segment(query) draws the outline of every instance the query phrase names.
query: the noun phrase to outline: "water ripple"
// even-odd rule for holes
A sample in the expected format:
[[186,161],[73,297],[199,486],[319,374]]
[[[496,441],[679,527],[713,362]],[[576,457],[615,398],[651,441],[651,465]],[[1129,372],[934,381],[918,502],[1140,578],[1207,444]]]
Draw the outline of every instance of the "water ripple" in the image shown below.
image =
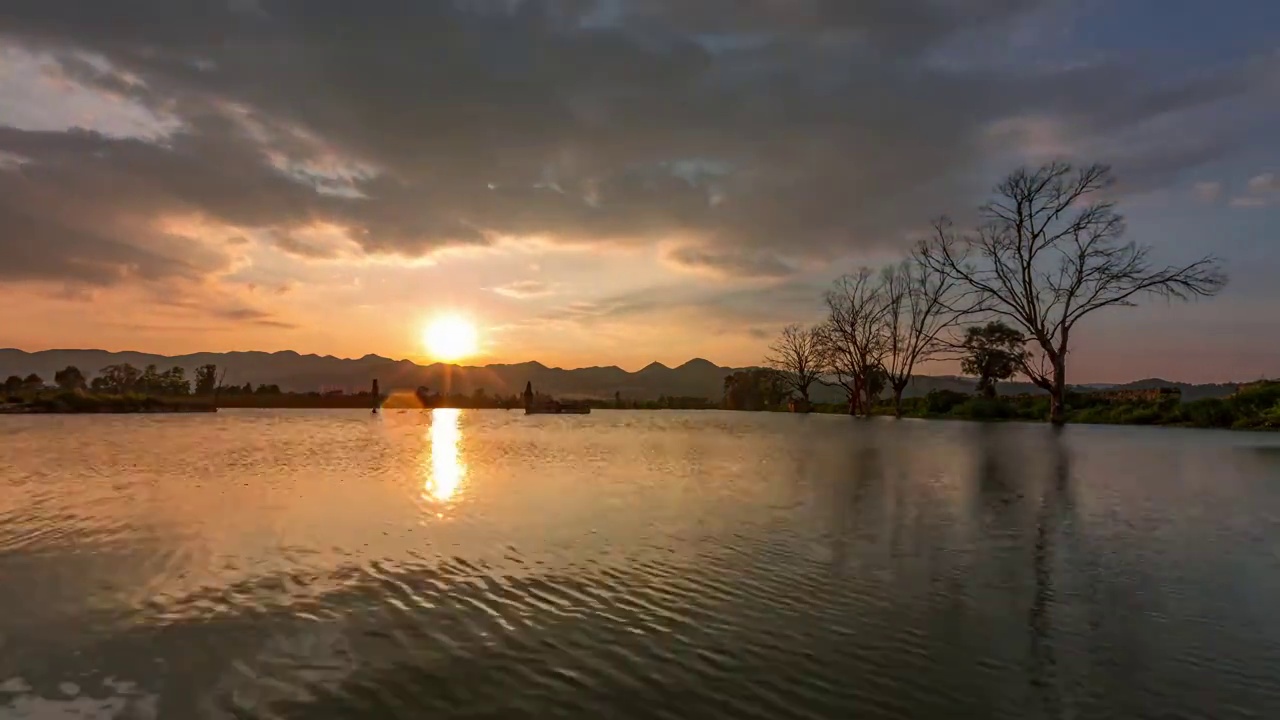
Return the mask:
[[24,592],[0,594],[0,717],[79,712],[119,718],[418,718],[422,717],[859,718],[1279,717],[1280,607],[1280,491],[1259,479],[1271,466],[1223,445],[1222,434],[1139,432],[1074,428],[1060,437],[1033,426],[855,422],[845,418],[719,413],[600,413],[571,420],[504,413],[394,414],[242,412],[197,419],[95,418],[92,425],[45,418],[0,418],[0,580]]

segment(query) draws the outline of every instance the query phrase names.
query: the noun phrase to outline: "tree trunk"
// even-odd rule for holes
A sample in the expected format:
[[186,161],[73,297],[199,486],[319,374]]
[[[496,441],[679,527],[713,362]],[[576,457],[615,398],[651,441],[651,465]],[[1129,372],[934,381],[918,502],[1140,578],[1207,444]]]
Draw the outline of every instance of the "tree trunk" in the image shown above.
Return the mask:
[[901,419],[902,415],[902,396],[904,388],[900,387],[893,387],[893,399],[895,418]]
[[1065,357],[1060,355],[1053,359],[1053,380],[1050,392],[1051,399],[1050,412],[1050,423],[1061,428],[1066,423],[1065,368]]

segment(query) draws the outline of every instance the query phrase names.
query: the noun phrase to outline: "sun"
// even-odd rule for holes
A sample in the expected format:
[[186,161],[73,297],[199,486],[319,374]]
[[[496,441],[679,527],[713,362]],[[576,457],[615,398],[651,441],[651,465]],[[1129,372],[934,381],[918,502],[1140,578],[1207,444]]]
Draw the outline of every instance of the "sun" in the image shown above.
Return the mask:
[[435,359],[448,362],[462,359],[475,354],[478,348],[478,335],[475,325],[466,318],[456,315],[445,315],[432,320],[424,329],[422,339],[426,350]]

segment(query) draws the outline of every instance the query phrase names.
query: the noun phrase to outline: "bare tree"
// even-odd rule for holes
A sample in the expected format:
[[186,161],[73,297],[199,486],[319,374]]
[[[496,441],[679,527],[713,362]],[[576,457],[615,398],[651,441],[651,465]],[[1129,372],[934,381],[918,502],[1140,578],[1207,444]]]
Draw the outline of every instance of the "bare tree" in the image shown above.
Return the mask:
[[1023,373],[1051,395],[1050,420],[1057,425],[1065,422],[1066,364],[1071,334],[1080,319],[1105,307],[1135,305],[1138,298],[1149,294],[1182,301],[1217,294],[1227,281],[1216,258],[1207,256],[1183,265],[1155,266],[1149,258],[1150,247],[1123,240],[1125,225],[1113,202],[1099,196],[1114,183],[1109,166],[1097,164],[1079,168],[1058,161],[1033,170],[1021,169],[1008,176],[995,190],[995,198],[981,209],[984,223],[971,235],[957,235],[946,218],[935,224],[935,236],[921,245],[916,256],[928,267],[962,283],[984,310],[1008,320],[1027,335],[1031,351],[1022,362]]
[[862,268],[856,273],[839,278],[825,297],[829,318],[820,326],[818,335],[826,362],[826,373],[847,393],[850,415],[869,413],[874,400],[874,374],[879,371],[885,346],[882,322],[885,311],[883,290],[871,268]]
[[788,390],[800,395],[806,412],[810,406],[809,388],[821,379],[824,368],[823,344],[816,328],[807,328],[795,323],[783,328],[779,338],[769,347],[769,354],[765,360],[766,366],[777,372]]
[[945,346],[940,340],[940,335],[955,324],[967,311],[960,299],[959,282],[948,273],[937,271],[914,258],[884,268],[881,279],[884,301],[883,323],[884,352],[881,364],[893,398],[895,416],[901,417],[902,394],[911,379],[918,364],[935,354]]

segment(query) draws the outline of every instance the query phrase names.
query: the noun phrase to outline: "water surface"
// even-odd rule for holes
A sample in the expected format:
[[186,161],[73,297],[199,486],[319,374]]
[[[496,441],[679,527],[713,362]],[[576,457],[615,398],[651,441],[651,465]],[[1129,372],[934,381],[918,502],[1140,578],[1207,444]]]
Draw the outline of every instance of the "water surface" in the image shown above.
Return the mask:
[[552,718],[1280,718],[1280,457],[1277,436],[1161,429],[987,425],[718,412],[604,412],[569,417],[440,410],[432,412],[226,411],[210,416],[33,416],[0,418],[0,718]]

